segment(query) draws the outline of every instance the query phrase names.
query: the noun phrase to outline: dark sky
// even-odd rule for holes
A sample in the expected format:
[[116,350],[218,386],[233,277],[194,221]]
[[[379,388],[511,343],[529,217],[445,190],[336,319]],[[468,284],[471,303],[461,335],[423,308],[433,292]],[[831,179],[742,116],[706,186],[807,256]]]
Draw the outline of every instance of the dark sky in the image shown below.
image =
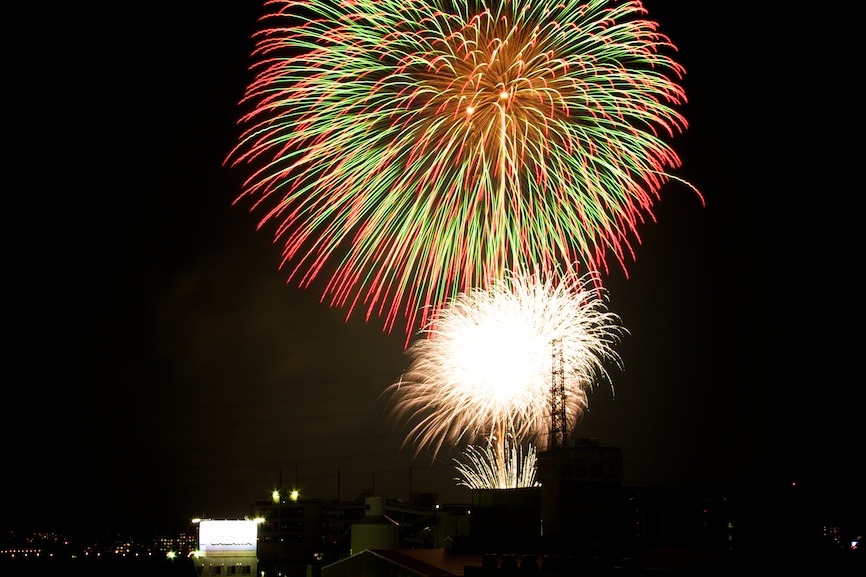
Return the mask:
[[[443,501],[468,501],[468,491],[455,486],[451,455],[419,455],[401,445],[406,431],[387,427],[381,394],[407,366],[403,336],[319,302],[319,291],[287,285],[268,229],[258,232],[245,206],[231,206],[245,173],[221,165],[239,132],[236,124],[260,3],[250,2],[125,3],[108,10],[64,4],[19,17],[26,46],[10,57],[17,82],[6,88],[21,104],[6,113],[14,132],[7,185],[8,316],[4,494],[0,516],[7,525],[71,528],[79,526],[176,527],[193,517],[238,518],[279,483],[299,485],[305,497],[352,498],[366,488],[388,497],[407,498],[410,491],[437,491]],[[612,306],[630,332],[618,349],[626,370],[612,373],[615,391],[596,389],[578,433],[623,449],[626,486],[749,487],[801,479],[833,502],[862,485],[858,364],[856,271],[860,260],[852,256],[857,188],[853,188],[839,78],[830,59],[817,66],[819,42],[801,30],[818,22],[780,10],[749,13],[744,5],[652,1],[646,6],[679,49],[686,76],[688,131],[673,142],[684,163],[678,174],[702,190],[706,206],[685,186],[669,184],[655,210],[658,222],[646,224],[628,280],[616,271],[607,280]]]

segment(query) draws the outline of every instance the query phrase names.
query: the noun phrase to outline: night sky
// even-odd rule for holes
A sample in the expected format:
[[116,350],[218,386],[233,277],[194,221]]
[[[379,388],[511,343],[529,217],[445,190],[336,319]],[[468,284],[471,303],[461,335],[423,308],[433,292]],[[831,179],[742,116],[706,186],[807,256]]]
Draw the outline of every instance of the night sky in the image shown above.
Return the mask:
[[[14,133],[7,182],[7,334],[3,498],[0,517],[8,527],[183,527],[191,517],[238,518],[280,483],[299,486],[304,497],[351,499],[366,489],[389,498],[408,498],[410,491],[437,492],[443,502],[468,502],[468,490],[455,486],[452,454],[433,457],[402,446],[406,431],[388,424],[382,393],[408,365],[402,332],[384,333],[380,322],[320,303],[321,284],[305,290],[287,283],[270,227],[258,231],[247,205],[232,206],[245,173],[222,165],[240,130],[236,125],[260,6],[259,2],[120,3],[111,10],[66,3],[19,17],[26,46],[9,57],[18,82],[6,87],[22,103],[6,112]],[[750,10],[743,4],[648,1],[651,16],[679,48],[689,103],[682,109],[691,126],[673,143],[684,164],[677,174],[701,189],[706,205],[686,186],[669,183],[654,211],[658,221],[645,223],[628,278],[615,269],[607,278],[611,308],[630,332],[618,349],[626,369],[612,370],[613,388],[595,388],[577,434],[623,449],[625,486],[726,487],[774,486],[795,479],[810,487],[828,508],[840,508],[863,485],[858,355],[859,255],[853,255],[856,206],[845,115],[840,63],[820,57],[820,42],[804,28],[823,29],[815,15]]]

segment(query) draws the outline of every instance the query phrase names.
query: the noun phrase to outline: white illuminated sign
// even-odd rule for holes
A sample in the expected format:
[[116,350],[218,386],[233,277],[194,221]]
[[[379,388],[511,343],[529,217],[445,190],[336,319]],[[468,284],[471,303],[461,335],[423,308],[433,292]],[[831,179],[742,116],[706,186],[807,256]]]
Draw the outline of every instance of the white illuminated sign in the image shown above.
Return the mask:
[[257,523],[253,520],[201,520],[199,524],[199,550],[205,553],[219,551],[245,551],[256,550],[257,532]]

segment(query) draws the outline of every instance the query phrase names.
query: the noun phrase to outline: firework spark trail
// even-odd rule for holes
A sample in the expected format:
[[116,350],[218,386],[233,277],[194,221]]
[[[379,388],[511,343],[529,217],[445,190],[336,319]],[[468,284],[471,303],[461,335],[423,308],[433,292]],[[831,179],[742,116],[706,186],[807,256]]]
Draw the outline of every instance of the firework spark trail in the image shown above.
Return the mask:
[[498,281],[507,270],[526,265],[541,269],[557,266],[607,272],[609,259],[625,269],[639,241],[638,225],[653,218],[652,207],[680,160],[667,141],[687,128],[686,119],[675,109],[687,100],[679,82],[685,71],[671,56],[676,49],[637,0],[514,0],[510,2],[426,0],[359,0],[352,2],[270,0],[255,39],[251,81],[242,100],[242,133],[225,163],[252,167],[237,202],[251,199],[251,210],[263,212],[259,228],[274,222],[288,277],[307,288],[319,275],[327,279],[322,298],[334,306],[365,310],[365,319],[380,315],[389,332],[401,314],[406,320],[407,342],[437,306],[460,293]]
[[536,487],[541,485],[536,481],[537,471],[537,456],[535,448],[530,444],[525,454],[519,444],[506,440],[505,447],[505,463],[499,462],[500,456],[494,442],[489,442],[485,448],[470,444],[464,451],[465,463],[453,458],[459,477],[455,478],[457,484],[473,489],[504,489]]
[[510,437],[518,444],[527,439],[543,449],[548,446],[551,416],[553,342],[557,340],[560,350],[567,424],[571,431],[587,405],[587,392],[600,380],[610,381],[606,364],[623,367],[614,347],[626,332],[618,316],[607,308],[606,292],[595,285],[594,274],[519,273],[509,275],[486,290],[476,289],[460,295],[434,313],[423,335],[406,350],[412,361],[404,375],[387,389],[391,417],[410,426],[406,442],[414,442],[417,450],[428,449],[435,456],[445,445],[482,438],[497,443],[500,464],[505,462],[504,440]]

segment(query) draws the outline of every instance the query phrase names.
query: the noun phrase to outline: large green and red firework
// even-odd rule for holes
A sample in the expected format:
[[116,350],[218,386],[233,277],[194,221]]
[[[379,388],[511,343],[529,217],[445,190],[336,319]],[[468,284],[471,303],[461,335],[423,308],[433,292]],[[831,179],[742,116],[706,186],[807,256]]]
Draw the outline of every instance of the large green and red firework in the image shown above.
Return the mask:
[[323,299],[352,313],[362,308],[366,320],[378,315],[389,332],[402,316],[408,336],[424,324],[434,308],[463,291],[491,286],[509,269],[558,267],[609,272],[610,262],[626,269],[640,240],[639,225],[653,218],[653,207],[680,161],[670,142],[688,126],[679,109],[686,101],[674,44],[659,29],[639,0],[471,0],[269,0],[255,39],[250,83],[241,102],[240,137],[225,162],[251,168],[239,198],[261,215],[260,227],[272,225],[284,256],[281,268],[302,287],[324,278]]

